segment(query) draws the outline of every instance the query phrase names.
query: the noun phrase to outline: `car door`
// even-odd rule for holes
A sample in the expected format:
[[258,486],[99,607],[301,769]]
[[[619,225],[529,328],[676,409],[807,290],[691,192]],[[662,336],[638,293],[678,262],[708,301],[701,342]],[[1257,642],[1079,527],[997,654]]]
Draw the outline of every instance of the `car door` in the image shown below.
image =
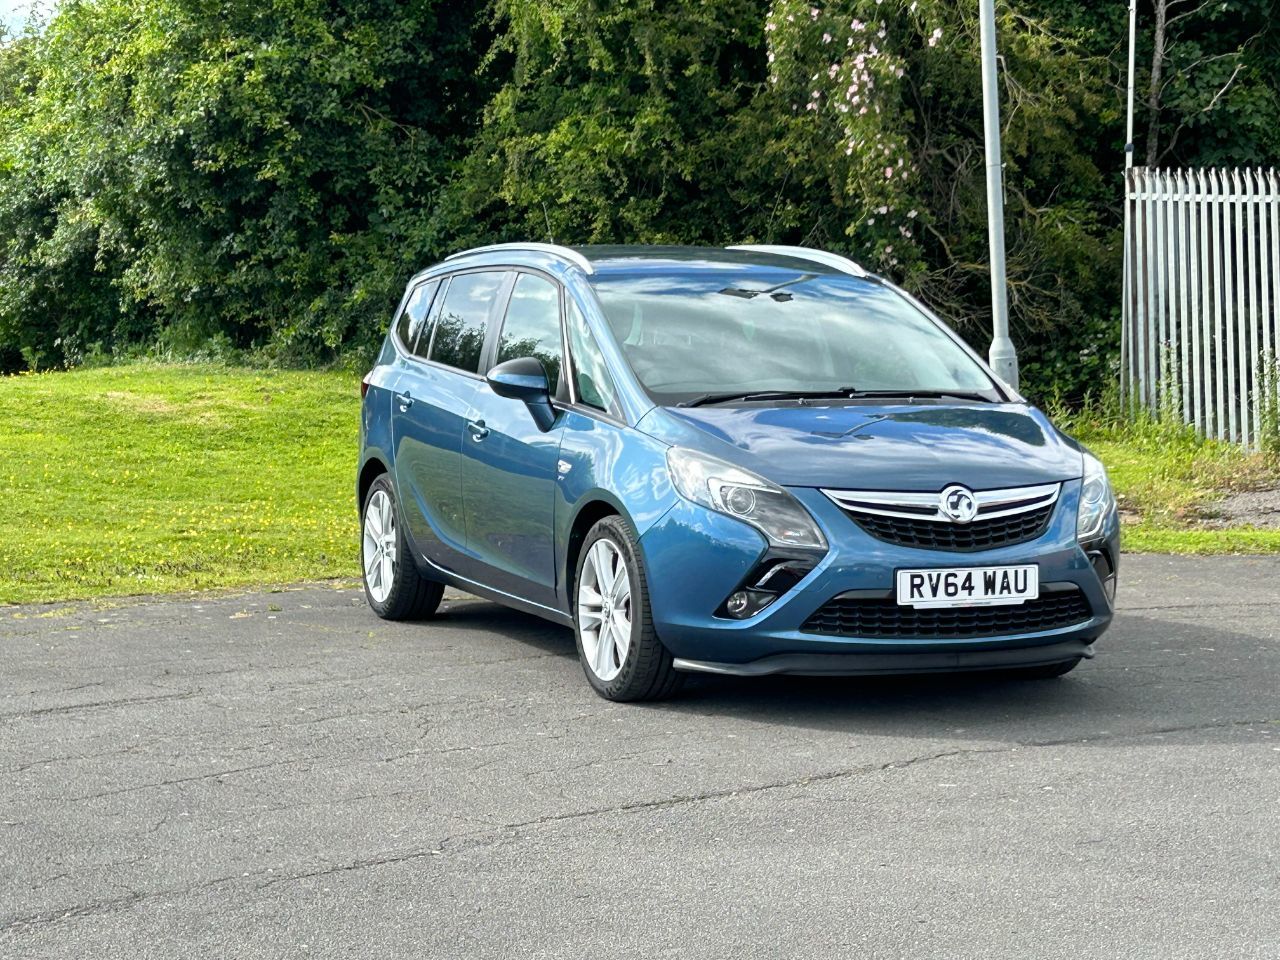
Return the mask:
[[[554,529],[555,489],[563,417],[559,415],[549,431],[540,430],[524,402],[498,396],[482,381],[474,392],[462,461],[468,549],[485,571],[480,578],[490,586],[549,607],[556,602],[556,575]],[[520,357],[533,356],[542,362],[554,396],[565,388],[559,383],[563,358],[560,285],[540,273],[517,272],[502,321],[489,353],[492,365]]]
[[480,385],[480,361],[492,311],[506,279],[506,270],[459,272],[443,282],[397,382],[392,401],[396,480],[404,520],[416,548],[432,563],[467,577],[472,571],[468,553],[462,489],[462,463],[463,438],[474,394]]

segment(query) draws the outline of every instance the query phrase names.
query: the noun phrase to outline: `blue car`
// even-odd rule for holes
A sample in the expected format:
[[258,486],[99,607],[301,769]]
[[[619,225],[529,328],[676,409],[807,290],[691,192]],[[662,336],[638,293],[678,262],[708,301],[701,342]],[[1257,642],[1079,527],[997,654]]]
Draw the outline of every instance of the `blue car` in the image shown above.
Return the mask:
[[1061,676],[1087,657],[1111,620],[1120,551],[1116,503],[1102,464],[998,378],[958,336],[912,296],[839,255],[801,247],[577,247],[522,243],[482,247],[452,256],[411,279],[375,366],[364,380],[357,484],[365,591],[372,611],[386,619],[429,619],[447,584],[573,628],[586,679],[601,696],[620,701],[667,697],[689,671],[723,674],[872,674],[996,670],[1027,677]]

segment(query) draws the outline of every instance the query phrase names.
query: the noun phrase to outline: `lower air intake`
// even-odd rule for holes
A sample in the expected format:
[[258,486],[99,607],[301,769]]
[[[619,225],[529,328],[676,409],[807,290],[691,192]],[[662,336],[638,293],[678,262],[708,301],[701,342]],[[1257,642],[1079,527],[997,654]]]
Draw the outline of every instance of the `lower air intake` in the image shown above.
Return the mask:
[[1092,618],[1091,608],[1079,588],[1042,593],[1039,598],[1015,605],[950,608],[917,608],[899,605],[893,598],[834,597],[808,618],[801,629],[808,633],[852,638],[949,639],[970,639],[1039,632],[1080,624]]

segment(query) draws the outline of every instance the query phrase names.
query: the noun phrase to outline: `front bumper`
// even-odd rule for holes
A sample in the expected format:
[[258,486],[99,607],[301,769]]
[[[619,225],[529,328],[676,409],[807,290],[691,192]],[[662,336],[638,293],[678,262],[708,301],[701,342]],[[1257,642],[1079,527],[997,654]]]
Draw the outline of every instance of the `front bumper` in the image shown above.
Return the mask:
[[[1091,643],[1108,628],[1113,607],[1088,555],[1075,540],[1075,521],[1080,482],[1068,481],[1043,536],[1026,543],[968,554],[898,546],[873,538],[816,489],[791,489],[821,525],[831,548],[796,586],[755,616],[739,621],[714,615],[726,597],[740,585],[765,552],[764,540],[752,527],[682,500],[641,537],[654,624],[681,669],[752,675],[781,672],[859,674],[977,670],[1056,663],[1092,654]],[[897,568],[1037,563],[1043,589],[1077,588],[1093,616],[1058,629],[971,638],[834,636],[804,631],[804,623],[835,596],[854,591],[891,597]],[[1101,542],[1113,559],[1118,558],[1118,524],[1112,516]]]
[[673,665],[678,670],[740,676],[762,676],[774,674],[788,674],[818,676],[853,676],[964,672],[1043,666],[1094,657],[1092,644],[1082,640],[1069,640],[1022,648],[979,649],[948,652],[864,653],[846,654],[777,654],[741,664],[711,662],[676,658]]

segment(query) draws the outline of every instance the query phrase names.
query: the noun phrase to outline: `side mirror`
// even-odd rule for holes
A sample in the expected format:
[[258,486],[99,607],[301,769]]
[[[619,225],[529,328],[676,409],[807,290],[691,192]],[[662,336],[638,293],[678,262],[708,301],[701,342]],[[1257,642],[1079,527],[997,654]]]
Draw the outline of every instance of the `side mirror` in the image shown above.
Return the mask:
[[527,406],[538,428],[545,433],[550,429],[555,417],[555,411],[550,402],[550,386],[543,364],[534,357],[522,357],[505,361],[492,368],[486,376],[486,381],[496,395],[506,398],[520,400]]

